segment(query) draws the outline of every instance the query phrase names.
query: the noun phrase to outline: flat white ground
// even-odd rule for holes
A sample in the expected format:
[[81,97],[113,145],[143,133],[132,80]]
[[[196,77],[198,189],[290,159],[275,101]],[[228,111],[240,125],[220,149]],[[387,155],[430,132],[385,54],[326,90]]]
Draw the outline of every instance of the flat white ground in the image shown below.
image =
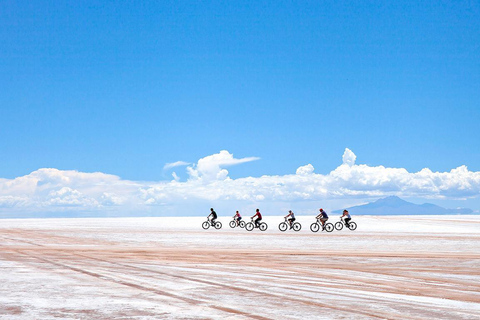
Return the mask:
[[264,217],[270,228],[265,232],[229,228],[229,218],[220,218],[224,228],[203,230],[200,225],[204,218],[129,218],[0,220],[0,319],[292,319],[480,319],[480,216],[456,216],[374,217],[354,217],[359,229],[312,233],[309,229],[313,217],[298,217],[304,228],[296,234],[292,229],[282,233],[277,229],[282,217]]

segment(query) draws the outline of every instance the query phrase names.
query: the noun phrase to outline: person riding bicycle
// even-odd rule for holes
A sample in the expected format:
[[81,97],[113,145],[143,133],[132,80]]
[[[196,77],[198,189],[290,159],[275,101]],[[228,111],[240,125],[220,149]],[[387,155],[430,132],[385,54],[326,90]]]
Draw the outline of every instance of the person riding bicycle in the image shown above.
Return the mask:
[[[217,219],[217,213],[213,210],[215,209],[211,208],[211,212],[207,217],[208,220],[210,220],[212,226],[216,225],[215,224],[215,220]],[[210,216],[212,216],[211,220],[210,217]]]
[[[346,225],[348,229],[349,226],[349,222],[351,219],[351,217],[348,211],[349,210],[343,210],[343,213],[341,217],[342,219],[343,217]],[[347,218],[344,218],[345,216]]]
[[320,208],[320,210],[319,208],[320,214],[316,216],[317,219],[321,219],[320,220],[322,224],[322,227],[325,227],[325,223],[328,219],[328,215],[327,214],[323,209],[324,208]]
[[294,214],[291,209],[290,211],[289,209],[289,213],[286,217],[285,215],[285,218],[292,217],[288,219],[290,227],[291,230],[293,227],[293,223],[296,219]]
[[259,210],[260,209],[256,209],[256,214],[250,218],[253,219],[256,217],[258,217],[255,221],[254,219],[255,225],[258,229],[260,221],[262,220],[262,216]]
[[242,218],[238,210],[237,209],[235,216],[234,214],[233,218],[236,222],[237,226],[239,225],[240,221]]

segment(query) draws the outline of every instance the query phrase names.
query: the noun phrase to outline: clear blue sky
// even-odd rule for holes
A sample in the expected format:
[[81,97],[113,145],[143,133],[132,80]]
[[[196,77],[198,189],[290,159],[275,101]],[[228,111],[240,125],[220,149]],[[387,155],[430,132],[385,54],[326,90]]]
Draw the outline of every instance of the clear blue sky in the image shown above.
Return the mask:
[[472,171],[480,171],[480,3],[476,1],[277,1],[161,1],[153,3],[98,1],[1,1],[0,10],[0,178],[14,178],[44,167],[111,173],[130,180],[153,180],[172,179],[161,171],[165,163],[181,160],[191,162],[224,149],[239,157],[257,156],[263,159],[229,169],[231,177],[294,173],[297,167],[312,162],[316,172],[327,173],[340,164],[345,146],[356,152],[358,163],[405,168],[412,172],[428,167],[434,171],[447,171],[465,163]]

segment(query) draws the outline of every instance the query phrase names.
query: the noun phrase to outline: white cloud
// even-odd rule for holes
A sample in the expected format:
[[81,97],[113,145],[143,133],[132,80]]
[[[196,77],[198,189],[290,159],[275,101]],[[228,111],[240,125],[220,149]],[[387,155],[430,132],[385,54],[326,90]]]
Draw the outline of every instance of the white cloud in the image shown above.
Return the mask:
[[308,175],[313,173],[314,169],[314,168],[311,164],[307,164],[309,165],[302,166],[297,169],[296,172],[297,175]]
[[42,204],[45,206],[62,206],[66,207],[70,206],[99,207],[99,202],[93,198],[89,198],[79,191],[68,187],[63,187],[58,190],[54,190],[50,191],[45,202]]
[[202,158],[197,163],[186,168],[189,177],[188,181],[180,182],[176,173],[172,173],[174,180],[155,182],[141,182],[122,180],[117,176],[101,173],[88,173],[50,169],[40,169],[25,176],[12,179],[0,179],[0,212],[38,212],[80,210],[87,210],[101,213],[110,208],[116,213],[127,212],[157,212],[155,208],[168,208],[173,211],[175,207],[189,204],[193,208],[199,207],[198,203],[213,203],[224,202],[236,205],[250,203],[253,207],[257,202],[277,204],[279,208],[286,202],[320,201],[323,203],[335,199],[349,201],[353,198],[362,199],[394,195],[409,197],[422,197],[444,199],[456,199],[475,198],[480,195],[480,172],[472,172],[464,165],[446,172],[434,172],[427,168],[412,173],[403,168],[373,167],[362,164],[355,164],[356,156],[351,150],[345,149],[342,164],[327,174],[316,174],[311,164],[299,167],[294,174],[239,178],[231,180],[225,167],[253,161],[259,159],[255,157],[235,159],[232,154],[225,150],[213,155]]
[[343,164],[345,164],[349,166],[351,166],[355,165],[356,157],[356,156],[350,149],[346,148],[343,155],[342,160],[343,160]]
[[164,170],[168,170],[175,167],[191,165],[190,164],[189,162],[181,161],[175,161],[177,162],[169,163],[165,164],[163,168]]
[[0,179],[0,207],[9,207],[8,212],[15,210],[25,212],[41,212],[75,210],[101,210],[105,206],[121,205],[128,206],[134,206],[139,202],[138,195],[141,184],[133,181],[122,180],[117,176],[101,173],[87,173],[70,170],[61,170],[49,168],[44,168],[33,172],[28,175],[12,179]]
[[105,206],[109,206],[120,205],[124,204],[125,200],[125,199],[118,195],[114,193],[112,193],[104,192],[101,197],[100,200],[101,198],[100,204]]
[[0,208],[6,208],[21,207],[28,203],[29,198],[25,197],[7,195],[5,196],[0,196]]
[[172,172],[172,177],[173,177],[175,181],[179,181],[180,179],[178,175],[177,176],[176,172]]
[[235,159],[232,154],[225,150],[221,150],[218,154],[215,154],[199,159],[196,165],[191,166],[186,169],[191,179],[202,179],[206,181],[217,180],[225,180],[228,176],[228,171],[222,167],[236,165],[257,160],[260,158],[256,157],[248,157],[239,159]]

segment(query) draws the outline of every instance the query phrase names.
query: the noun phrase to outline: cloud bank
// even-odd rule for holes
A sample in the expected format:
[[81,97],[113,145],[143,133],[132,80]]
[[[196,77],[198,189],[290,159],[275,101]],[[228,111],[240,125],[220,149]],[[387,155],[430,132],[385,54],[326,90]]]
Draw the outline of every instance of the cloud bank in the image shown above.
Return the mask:
[[257,157],[236,158],[226,150],[200,159],[194,165],[183,162],[177,162],[165,165],[166,170],[181,166],[187,166],[188,179],[183,181],[173,172],[173,181],[143,182],[124,180],[117,176],[98,172],[92,173],[44,168],[14,179],[0,179],[0,210],[3,214],[53,212],[77,212],[104,213],[124,215],[132,213],[151,212],[163,213],[169,210],[175,210],[175,206],[181,204],[228,202],[233,204],[248,203],[255,205],[259,202],[279,203],[286,202],[319,201],[331,199],[373,198],[394,195],[406,197],[416,197],[446,199],[459,199],[474,198],[480,196],[480,172],[472,172],[464,165],[446,172],[433,172],[427,168],[412,173],[403,168],[393,168],[356,164],[356,155],[347,148],[342,157],[342,164],[327,174],[317,174],[312,164],[307,164],[296,169],[295,174],[279,175],[230,179],[226,167],[259,160]]

